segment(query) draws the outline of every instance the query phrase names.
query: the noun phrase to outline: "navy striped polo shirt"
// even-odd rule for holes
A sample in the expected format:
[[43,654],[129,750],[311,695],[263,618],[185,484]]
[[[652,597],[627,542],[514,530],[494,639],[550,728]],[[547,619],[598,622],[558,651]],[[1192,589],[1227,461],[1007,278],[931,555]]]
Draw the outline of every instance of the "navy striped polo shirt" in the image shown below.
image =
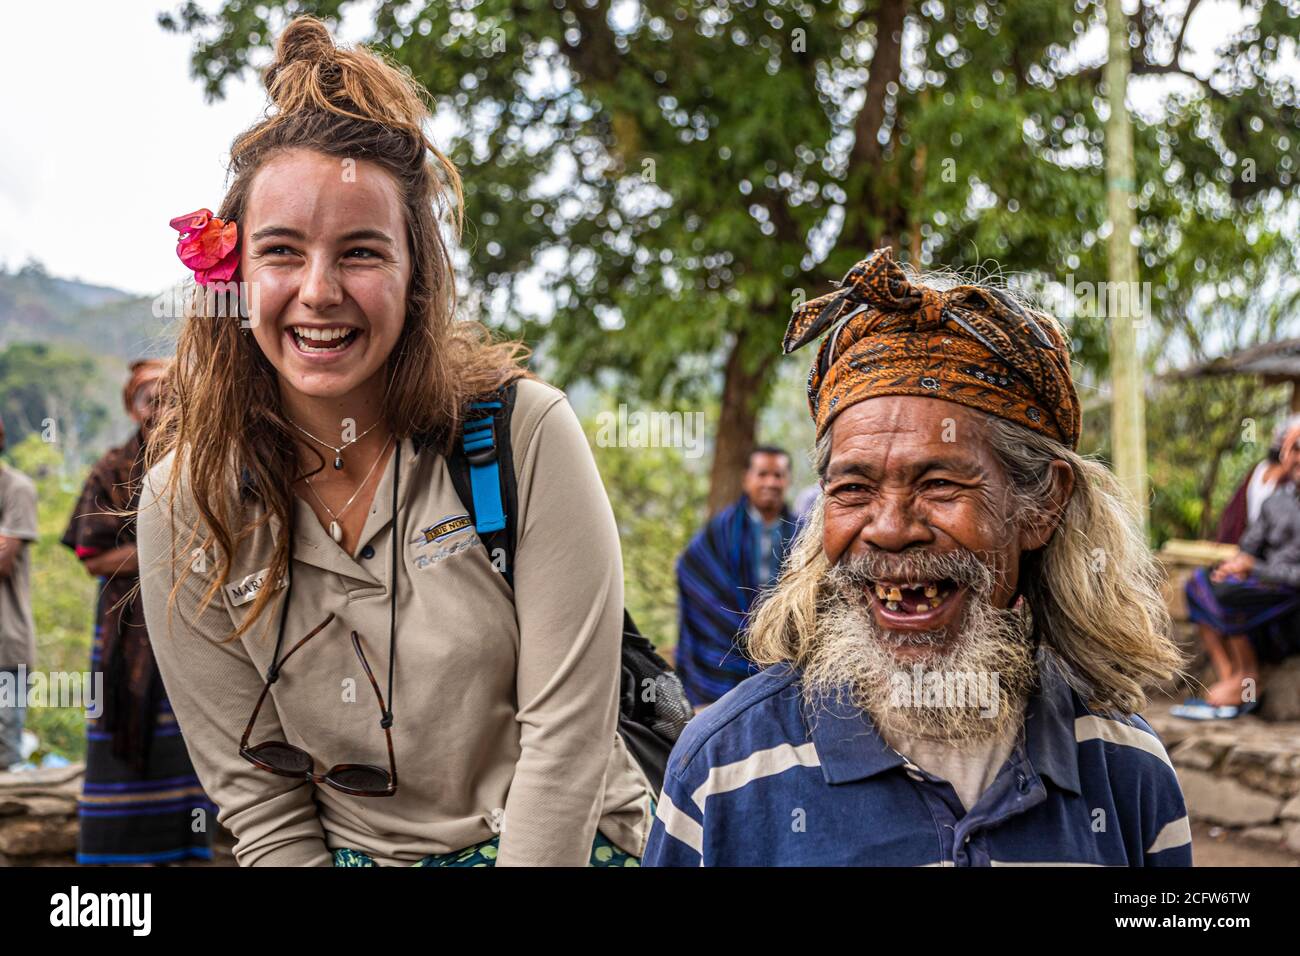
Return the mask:
[[1026,705],[1024,734],[989,788],[967,813],[950,783],[928,773],[886,744],[865,713],[826,701],[812,714],[804,703],[799,671],[788,663],[771,667],[745,680],[689,723],[672,752],[643,866],[776,865],[988,866],[1011,865],[1191,866],[1191,834],[1184,801],[1173,767],[1157,735],[1142,718],[1116,719],[1091,712],[1061,678],[1048,652],[1039,652],[1039,686]]

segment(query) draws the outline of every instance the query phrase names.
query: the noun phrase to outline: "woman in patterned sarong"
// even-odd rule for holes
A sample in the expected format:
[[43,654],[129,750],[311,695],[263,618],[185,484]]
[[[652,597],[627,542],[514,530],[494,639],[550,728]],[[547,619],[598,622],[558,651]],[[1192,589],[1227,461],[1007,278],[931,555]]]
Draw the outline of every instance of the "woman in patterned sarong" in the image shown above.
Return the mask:
[[74,550],[88,572],[99,579],[91,670],[104,676],[98,717],[87,717],[86,771],[79,806],[78,864],[147,864],[211,858],[211,836],[216,824],[215,808],[204,792],[192,766],[153,657],[137,586],[136,531],[134,521],[117,513],[136,509],[144,459],[143,452],[166,363],[156,359],[133,362],[123,398],[128,412],[139,428],[125,444],[109,451],[93,466],[61,542]]

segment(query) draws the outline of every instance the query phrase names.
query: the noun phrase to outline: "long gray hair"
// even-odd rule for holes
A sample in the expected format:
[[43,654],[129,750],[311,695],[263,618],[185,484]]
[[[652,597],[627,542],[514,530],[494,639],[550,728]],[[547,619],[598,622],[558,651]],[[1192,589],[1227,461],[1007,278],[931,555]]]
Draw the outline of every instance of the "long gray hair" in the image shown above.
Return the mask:
[[[1022,556],[1019,587],[1032,612],[1036,634],[1054,654],[1063,677],[1090,707],[1101,712],[1125,715],[1140,711],[1146,704],[1146,689],[1179,673],[1185,660],[1170,636],[1170,620],[1161,592],[1162,573],[1135,521],[1130,495],[1107,468],[1030,429],[993,416],[986,416],[985,436],[1009,483],[1008,522],[1018,529],[1053,512],[1051,462],[1065,460],[1074,474],[1073,492],[1046,546]],[[802,668],[816,651],[818,606],[827,596],[825,576],[831,565],[823,552],[824,503],[819,498],[793,547],[781,576],[751,618],[747,634],[748,653],[759,665],[790,661]],[[813,456],[819,476],[825,477],[830,458],[832,426],[818,443]]]

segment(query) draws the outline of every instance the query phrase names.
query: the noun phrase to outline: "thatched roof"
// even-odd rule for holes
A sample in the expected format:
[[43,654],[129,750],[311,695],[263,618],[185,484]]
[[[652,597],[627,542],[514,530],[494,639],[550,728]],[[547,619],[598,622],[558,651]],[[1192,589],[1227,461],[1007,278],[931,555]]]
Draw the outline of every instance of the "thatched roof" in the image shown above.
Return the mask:
[[1256,346],[1170,373],[1166,377],[1176,379],[1226,375],[1254,375],[1263,377],[1267,383],[1273,383],[1300,380],[1300,338],[1292,338]]

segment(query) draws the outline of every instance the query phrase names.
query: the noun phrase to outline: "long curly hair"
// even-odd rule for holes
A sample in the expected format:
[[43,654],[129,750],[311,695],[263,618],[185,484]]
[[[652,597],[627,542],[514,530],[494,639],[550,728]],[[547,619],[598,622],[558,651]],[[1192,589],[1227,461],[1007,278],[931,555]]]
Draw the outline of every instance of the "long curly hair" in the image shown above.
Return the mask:
[[[229,168],[230,182],[217,216],[241,223],[255,176],[268,160],[289,149],[307,149],[342,159],[373,161],[393,176],[399,187],[413,260],[403,328],[386,364],[383,416],[398,438],[428,434],[442,452],[450,449],[469,400],[529,373],[521,366],[528,353],[522,342],[493,340],[481,323],[456,319],[456,289],[449,243],[458,240],[463,223],[463,197],[458,170],[425,136],[422,125],[432,116],[427,93],[409,74],[365,47],[337,48],[325,24],[312,17],[298,17],[284,29],[263,80],[270,102],[265,116],[233,141]],[[178,501],[196,518],[183,554],[216,546],[216,573],[201,602],[205,609],[226,579],[242,541],[274,517],[286,528],[293,514],[293,483],[301,478],[291,430],[282,413],[275,369],[234,316],[196,288],[167,378],[164,401],[146,454],[146,469],[175,455],[165,484],[155,502]],[[238,493],[239,476],[246,470],[264,510],[251,523]],[[275,584],[288,573],[288,537],[283,535],[274,552],[266,583]],[[232,639],[244,634],[263,611],[277,588],[264,586]],[[188,566],[172,584],[168,617],[185,576],[195,572]]]

